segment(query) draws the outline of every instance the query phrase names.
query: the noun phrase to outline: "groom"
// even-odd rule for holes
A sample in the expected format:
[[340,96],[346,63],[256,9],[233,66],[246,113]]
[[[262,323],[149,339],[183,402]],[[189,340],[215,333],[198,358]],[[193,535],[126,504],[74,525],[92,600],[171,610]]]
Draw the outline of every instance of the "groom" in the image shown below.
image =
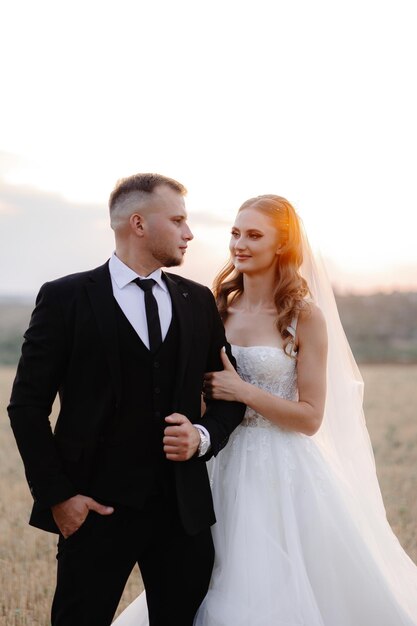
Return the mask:
[[[161,268],[180,265],[192,235],[188,226],[184,201],[185,189],[178,181],[156,174],[139,174],[120,180],[110,197],[110,218],[117,246],[109,262],[91,271],[67,276],[42,286],[25,338],[8,411],[34,501],[30,524],[59,534],[57,583],[52,610],[52,626],[109,626],[132,568],[138,562],[146,590],[151,626],[192,626],[193,617],[207,590],[213,559],[210,525],[215,521],[205,461],[209,455],[218,453],[242,418],[244,407],[234,402],[211,401],[202,417],[200,399],[204,372],[222,369],[219,350],[226,345],[224,331],[210,290],[174,274],[161,272]],[[56,393],[60,398],[60,410],[53,433],[48,419]]]

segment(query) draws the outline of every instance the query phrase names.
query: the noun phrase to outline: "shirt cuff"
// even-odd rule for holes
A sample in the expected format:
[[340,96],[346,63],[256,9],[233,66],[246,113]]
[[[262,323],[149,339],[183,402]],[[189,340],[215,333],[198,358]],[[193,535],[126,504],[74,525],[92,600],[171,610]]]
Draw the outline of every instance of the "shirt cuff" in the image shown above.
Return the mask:
[[200,437],[200,444],[198,448],[198,455],[199,457],[203,456],[210,450],[211,446],[211,442],[210,435],[206,428],[199,424],[194,424],[195,428],[199,429]]

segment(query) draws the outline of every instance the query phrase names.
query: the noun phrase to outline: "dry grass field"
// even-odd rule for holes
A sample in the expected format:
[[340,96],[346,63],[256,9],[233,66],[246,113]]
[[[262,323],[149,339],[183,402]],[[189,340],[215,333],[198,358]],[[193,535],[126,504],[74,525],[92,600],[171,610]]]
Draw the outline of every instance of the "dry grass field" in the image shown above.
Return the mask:
[[[12,435],[5,409],[8,399],[14,370],[3,367],[0,371],[0,626],[49,626],[49,610],[54,586],[55,568],[55,537],[27,526],[27,520],[31,504],[31,499],[25,481],[22,467]],[[374,447],[380,481],[389,520],[404,547],[417,563],[417,365],[408,366],[394,365],[374,365],[361,367],[366,384],[365,407],[367,421]],[[130,579],[122,600],[121,609],[135,597],[141,588],[139,573],[135,570]]]

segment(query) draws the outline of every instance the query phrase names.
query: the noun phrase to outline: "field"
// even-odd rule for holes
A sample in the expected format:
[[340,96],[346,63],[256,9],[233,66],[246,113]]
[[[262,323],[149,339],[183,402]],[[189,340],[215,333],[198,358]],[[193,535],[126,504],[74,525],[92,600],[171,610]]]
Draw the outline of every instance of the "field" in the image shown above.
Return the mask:
[[[1,367],[0,372],[0,618],[0,626],[49,626],[49,609],[54,586],[55,570],[55,537],[27,526],[27,519],[31,504],[31,499],[5,411],[8,400],[14,369]],[[370,365],[360,367],[365,380],[365,413],[375,452],[379,477],[389,520],[400,541],[413,560],[417,561],[417,365]],[[120,610],[134,598],[141,589],[139,573],[136,569],[132,574],[122,600]]]

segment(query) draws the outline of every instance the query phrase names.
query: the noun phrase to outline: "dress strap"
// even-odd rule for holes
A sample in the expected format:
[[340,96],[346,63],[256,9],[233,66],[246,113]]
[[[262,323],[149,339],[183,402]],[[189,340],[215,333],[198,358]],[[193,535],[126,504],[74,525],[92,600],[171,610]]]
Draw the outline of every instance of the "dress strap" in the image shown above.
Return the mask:
[[297,352],[295,349],[295,342],[296,334],[298,319],[298,314],[296,314],[293,318],[290,325],[288,327],[287,325],[287,330],[291,336],[291,338],[288,343],[290,344],[290,356],[296,356]]

